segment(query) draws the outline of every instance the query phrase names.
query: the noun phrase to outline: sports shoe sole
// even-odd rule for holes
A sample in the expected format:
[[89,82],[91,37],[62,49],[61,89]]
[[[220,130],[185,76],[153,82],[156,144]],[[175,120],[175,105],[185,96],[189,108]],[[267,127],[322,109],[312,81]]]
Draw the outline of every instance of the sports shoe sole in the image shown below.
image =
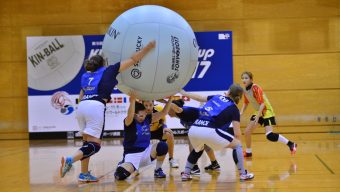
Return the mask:
[[241,179],[240,177],[240,181],[246,181],[254,179],[255,176],[253,176],[253,177],[245,179]]

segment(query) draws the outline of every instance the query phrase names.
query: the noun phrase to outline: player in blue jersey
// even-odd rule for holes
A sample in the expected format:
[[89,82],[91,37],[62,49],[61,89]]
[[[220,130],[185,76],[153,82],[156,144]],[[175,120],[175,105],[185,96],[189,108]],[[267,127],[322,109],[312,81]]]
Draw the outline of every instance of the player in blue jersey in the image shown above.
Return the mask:
[[[200,112],[199,114],[200,109],[195,107],[184,106],[184,102],[181,98],[180,100],[174,100],[173,103],[175,105],[171,105],[171,108],[169,112],[169,116],[172,117],[176,117],[180,119],[180,123],[186,128],[189,129],[191,125],[195,122],[196,119],[198,119]],[[208,145],[204,145],[204,150],[207,154],[211,162],[212,163],[204,168],[207,171],[218,171],[220,170],[220,166],[215,156],[213,148],[212,150]],[[197,164],[192,168],[191,172],[191,175],[200,175],[200,170]],[[231,123],[227,129],[226,129],[228,133],[234,136],[234,133],[233,128]],[[236,165],[237,163],[236,150],[233,150],[233,159],[235,163]],[[189,151],[190,151],[194,150],[193,149],[189,139]],[[240,132],[236,137],[236,138],[240,138]]]
[[[169,159],[169,163],[171,168],[176,168],[180,167],[176,159],[174,159],[174,136],[172,130],[169,128],[167,128],[166,121],[166,117],[163,118],[162,118],[157,122],[153,123],[150,128],[151,134],[151,139],[155,139],[165,141],[167,142],[169,151],[168,150]],[[160,105],[154,105],[154,101],[152,100],[143,100],[142,102],[144,105],[148,114],[150,114],[160,111],[164,108]]]
[[139,168],[150,165],[152,161],[156,159],[156,168],[154,172],[154,178],[165,178],[166,176],[162,169],[162,165],[166,155],[168,152],[168,144],[164,141],[158,141],[157,143],[150,145],[150,140],[151,136],[150,129],[151,123],[157,122],[167,114],[170,108],[172,97],[170,98],[168,102],[165,106],[162,111],[153,113],[148,115],[145,107],[142,103],[136,102],[136,98],[135,94],[131,91],[130,98],[130,104],[127,116],[124,120],[124,140],[123,144],[124,148],[123,160],[119,164],[116,170],[114,175],[117,180],[124,180],[128,177],[134,172],[139,170]]
[[71,156],[62,157],[61,161],[60,174],[62,178],[69,171],[73,163],[79,160],[81,161],[81,172],[78,179],[81,182],[95,182],[99,180],[89,172],[88,168],[90,157],[99,151],[101,147],[102,134],[104,129],[105,111],[106,103],[110,101],[113,89],[118,83],[116,78],[118,73],[122,72],[139,61],[149,52],[155,47],[155,41],[152,41],[139,51],[135,53],[128,59],[106,67],[106,61],[102,56],[98,55],[93,56],[88,60],[85,61],[84,66],[87,72],[82,75],[81,82],[81,89],[79,98],[80,102],[76,114],[80,130],[83,136],[83,146]]
[[203,153],[205,144],[215,150],[219,150],[223,148],[231,148],[236,150],[237,161],[237,165],[240,175],[240,180],[248,180],[253,178],[254,174],[247,172],[244,167],[244,160],[241,142],[232,135],[227,132],[227,127],[232,123],[235,134],[240,136],[240,112],[236,105],[242,97],[243,89],[238,85],[234,84],[229,87],[228,97],[223,95],[202,96],[188,93],[184,91],[180,92],[184,95],[201,102],[206,102],[205,105],[200,108],[199,115],[191,127],[188,134],[190,141],[194,148],[188,157],[184,172],[181,173],[182,181],[187,181],[192,179],[190,172],[197,161]]

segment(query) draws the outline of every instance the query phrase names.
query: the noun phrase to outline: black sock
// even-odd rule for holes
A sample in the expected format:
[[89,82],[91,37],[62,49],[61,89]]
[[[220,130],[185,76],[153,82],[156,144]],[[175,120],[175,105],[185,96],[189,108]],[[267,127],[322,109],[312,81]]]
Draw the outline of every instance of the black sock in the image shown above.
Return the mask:
[[211,161],[211,164],[214,165],[218,164],[217,160],[213,161]]
[[289,146],[293,145],[293,142],[289,141],[288,141],[287,145]]
[[170,160],[174,159],[169,157],[169,161],[172,161]]

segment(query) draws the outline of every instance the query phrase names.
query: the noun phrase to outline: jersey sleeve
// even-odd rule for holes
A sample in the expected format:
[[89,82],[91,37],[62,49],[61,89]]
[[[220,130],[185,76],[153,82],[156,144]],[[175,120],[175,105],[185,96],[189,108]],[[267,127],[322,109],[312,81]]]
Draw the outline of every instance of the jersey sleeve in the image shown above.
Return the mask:
[[240,113],[237,107],[235,106],[233,107],[232,116],[232,121],[236,121],[240,122]]
[[120,64],[120,62],[117,63],[113,65],[108,66],[106,70],[109,74],[110,72],[110,76],[115,79],[119,72]]
[[196,120],[199,116],[199,110],[198,108],[190,107],[183,107],[183,109],[182,113],[176,113],[177,117],[182,121],[187,122],[192,122]]
[[80,86],[81,90],[85,90],[84,89],[86,83],[86,80],[85,73],[81,76],[81,82]]
[[264,103],[263,92],[262,88],[257,85],[253,85],[252,89],[254,97],[256,100],[258,104],[260,104]]
[[207,97],[207,101],[208,101],[214,97],[216,95],[210,95]]

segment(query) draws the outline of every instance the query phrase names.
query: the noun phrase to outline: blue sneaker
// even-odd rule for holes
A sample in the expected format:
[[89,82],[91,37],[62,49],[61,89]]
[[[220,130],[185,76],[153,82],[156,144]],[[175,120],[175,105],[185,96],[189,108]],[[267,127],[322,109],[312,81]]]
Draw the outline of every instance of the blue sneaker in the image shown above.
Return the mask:
[[78,176],[78,181],[81,182],[87,182],[85,183],[94,182],[98,182],[98,178],[90,174],[92,173],[90,171],[88,172],[84,174],[85,173],[80,173],[79,178]]
[[72,157],[62,157],[61,161],[60,174],[61,178],[63,178],[67,172],[71,169],[73,160]]
[[163,172],[162,168],[158,168],[158,169],[154,171],[154,177],[157,178],[166,178],[166,174]]

